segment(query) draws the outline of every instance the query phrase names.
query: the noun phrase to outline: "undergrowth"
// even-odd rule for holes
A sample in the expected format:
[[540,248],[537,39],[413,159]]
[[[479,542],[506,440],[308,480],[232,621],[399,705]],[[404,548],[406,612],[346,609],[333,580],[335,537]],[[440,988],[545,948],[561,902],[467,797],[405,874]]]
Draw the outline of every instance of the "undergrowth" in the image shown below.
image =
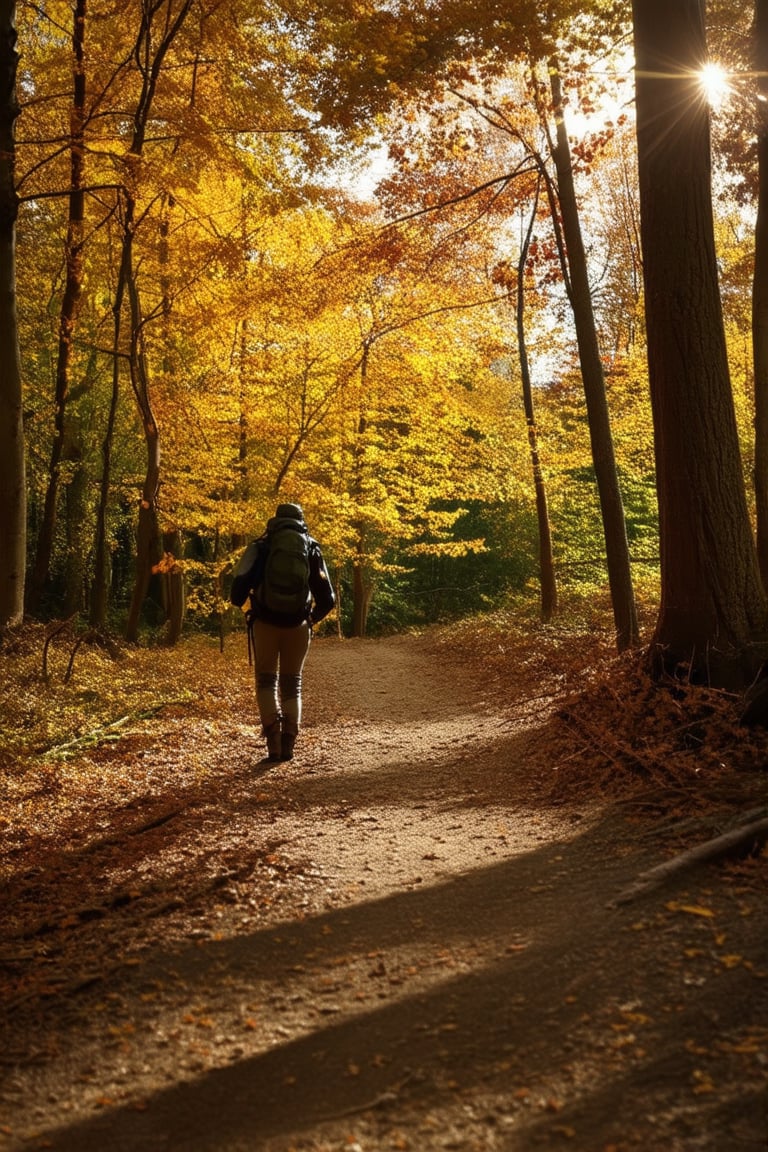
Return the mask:
[[[483,678],[488,690],[521,707],[528,703],[539,709],[544,722],[535,750],[547,766],[550,795],[553,799],[580,800],[593,796],[618,798],[656,812],[692,808],[768,806],[768,729],[743,725],[744,696],[679,680],[655,680],[649,672],[647,647],[617,655],[612,634],[596,619],[586,628],[584,619],[544,626],[518,613],[499,613],[440,632],[440,644],[449,645],[474,674]],[[652,623],[650,616],[644,623],[649,636]]]

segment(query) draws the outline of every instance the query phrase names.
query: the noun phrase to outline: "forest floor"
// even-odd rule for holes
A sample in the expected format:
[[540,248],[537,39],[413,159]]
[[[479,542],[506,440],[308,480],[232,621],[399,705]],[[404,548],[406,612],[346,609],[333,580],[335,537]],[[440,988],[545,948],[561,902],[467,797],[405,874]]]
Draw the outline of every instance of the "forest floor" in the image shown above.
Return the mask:
[[768,735],[738,728],[736,702],[704,690],[651,686],[634,658],[615,658],[605,638],[551,634],[546,640],[464,628],[370,641],[314,640],[306,671],[304,728],[292,763],[264,764],[243,634],[229,637],[224,652],[205,640],[120,657],[80,648],[65,685],[66,655],[50,650],[47,684],[40,679],[41,633],[0,653],[4,731],[1,750],[3,926],[0,948],[0,1149],[74,1152],[386,1152],[574,1150],[578,1152],[754,1152],[768,1147],[768,860],[758,852],[688,867],[645,892],[632,886],[649,869],[733,827],[768,815]]

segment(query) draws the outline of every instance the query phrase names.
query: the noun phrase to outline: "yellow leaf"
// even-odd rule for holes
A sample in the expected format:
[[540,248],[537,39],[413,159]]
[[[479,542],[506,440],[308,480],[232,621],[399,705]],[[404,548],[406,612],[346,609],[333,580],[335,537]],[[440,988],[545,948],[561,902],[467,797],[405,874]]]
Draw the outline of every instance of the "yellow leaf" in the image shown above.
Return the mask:
[[681,904],[675,901],[670,901],[664,906],[670,911],[678,911],[685,912],[689,914],[707,918],[714,918],[715,913],[712,909],[698,905]]
[[739,966],[742,962],[743,958],[739,955],[735,954],[729,954],[727,955],[719,956],[718,959],[723,966],[729,969]]
[[643,1013],[626,1011],[622,1013],[626,1020],[631,1023],[637,1025],[643,1025],[650,1022],[650,1018]]
[[694,1070],[692,1077],[695,1082],[693,1090],[695,1095],[700,1095],[715,1093],[715,1086],[709,1074],[700,1070]]

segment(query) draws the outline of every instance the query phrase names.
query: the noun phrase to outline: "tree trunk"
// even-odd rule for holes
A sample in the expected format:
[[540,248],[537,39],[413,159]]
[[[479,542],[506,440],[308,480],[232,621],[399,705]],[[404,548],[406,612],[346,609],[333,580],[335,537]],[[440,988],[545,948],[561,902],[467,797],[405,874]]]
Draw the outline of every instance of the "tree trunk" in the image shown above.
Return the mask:
[[555,62],[551,62],[549,71],[557,135],[551,149],[558,182],[558,196],[567,256],[570,286],[570,301],[573,312],[588,418],[592,455],[600,503],[606,550],[606,557],[618,648],[622,651],[638,642],[638,627],[632,580],[624,510],[615,458],[602,362],[597,335],[585,252],[573,177],[572,160],[565,121],[559,74]]
[[553,555],[552,538],[545,481],[540,463],[533,396],[525,332],[525,270],[539,199],[539,185],[537,189],[529,224],[522,242],[518,261],[516,294],[517,298],[516,317],[517,340],[521,371],[523,399],[527,425],[537,513],[539,552],[539,566],[541,601],[541,618],[544,623],[550,622],[557,609],[557,589]]
[[166,630],[163,642],[169,646],[174,646],[180,638],[185,614],[186,602],[186,592],[183,566],[178,562],[182,552],[181,536],[178,529],[163,533],[163,559],[159,566],[162,584],[163,605],[166,617]]
[[[353,564],[352,597],[352,636],[363,638],[366,634],[368,614],[373,594],[373,584],[365,557],[366,525],[361,519],[355,526],[357,536]],[[370,343],[366,341],[363,345],[360,367],[360,409],[356,420],[352,494],[356,501],[362,500],[365,448],[365,439],[368,423],[365,408],[367,395]]]
[[113,305],[114,325],[112,367],[112,384],[107,423],[101,447],[102,467],[97,507],[94,552],[94,579],[91,593],[90,622],[92,626],[103,629],[106,625],[110,580],[110,552],[107,528],[107,519],[110,502],[111,484],[112,451],[119,398],[119,353],[123,288],[122,271],[119,275],[115,301]]
[[[89,476],[82,462],[82,455],[80,453],[74,475],[65,489],[65,511],[67,551],[66,556],[66,586],[64,608],[64,617],[68,618],[83,611],[86,604],[86,535],[89,524],[88,512]],[[70,422],[69,435],[73,430]]]
[[[373,585],[361,556],[359,554],[353,562],[353,590],[352,636],[358,638],[365,638],[367,630],[367,621],[373,594]],[[363,550],[361,545],[359,551]]]
[[21,376],[16,306],[16,225],[18,202],[15,190],[15,122],[19,112],[16,94],[18,55],[16,48],[15,7],[13,0],[0,0],[0,410],[2,414],[0,421],[0,629],[19,624],[23,617],[26,547],[26,498]]
[[159,534],[156,502],[160,475],[160,448],[159,431],[150,402],[148,368],[143,347],[143,321],[134,273],[129,263],[127,284],[131,308],[132,329],[130,363],[131,380],[143,425],[147,456],[146,470],[139,507],[135,577],[134,587],[126,627],[126,640],[137,643],[141,610],[147,591],[153,568],[159,561]]
[[755,404],[754,479],[756,506],[756,534],[758,561],[764,588],[768,591],[768,103],[768,0],[755,0],[755,45],[754,60],[758,83],[757,118],[758,122],[758,196],[756,224],[752,305],[752,330]]
[[62,459],[65,451],[67,408],[71,381],[74,334],[82,291],[82,256],[84,221],[84,127],[86,90],[84,64],[84,44],[86,0],[76,0],[72,40],[73,58],[73,102],[71,116],[69,213],[65,246],[65,285],[60,312],[57,361],[54,395],[54,431],[42,519],[39,530],[35,559],[27,593],[27,609],[33,613],[37,611],[48,578],[55,534]]
[[680,668],[717,686],[739,688],[750,682],[761,660],[768,620],[749,519],[727,358],[714,241],[708,106],[696,74],[707,58],[702,0],[634,0],[637,130],[649,376],[655,435],[655,456],[660,523],[661,603],[653,644],[656,670],[676,671]]

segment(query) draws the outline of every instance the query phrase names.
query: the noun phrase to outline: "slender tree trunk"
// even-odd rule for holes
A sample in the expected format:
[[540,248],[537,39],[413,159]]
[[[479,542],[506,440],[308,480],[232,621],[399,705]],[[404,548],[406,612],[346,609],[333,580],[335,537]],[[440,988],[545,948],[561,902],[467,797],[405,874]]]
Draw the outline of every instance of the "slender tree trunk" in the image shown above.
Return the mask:
[[[64,607],[64,615],[67,619],[76,613],[81,613],[86,606],[86,557],[88,549],[86,543],[86,535],[89,528],[88,507],[89,477],[80,455],[74,474],[64,491],[65,499],[66,549],[66,585]],[[73,430],[71,420],[68,435],[72,438]]]
[[127,284],[131,310],[132,329],[130,363],[131,379],[143,426],[147,456],[146,469],[139,506],[136,555],[135,582],[126,627],[126,640],[135,643],[138,639],[141,610],[147,591],[154,566],[159,563],[159,534],[156,502],[160,476],[160,446],[159,431],[150,400],[148,367],[143,346],[143,320],[135,277],[130,267]]
[[119,306],[116,301],[115,329],[112,368],[112,384],[107,422],[101,448],[102,468],[97,506],[94,551],[94,576],[91,594],[90,621],[92,626],[103,629],[106,625],[110,583],[110,554],[107,521],[110,503],[112,451],[119,398],[119,341],[120,333]]
[[20,623],[23,617],[26,552],[26,497],[21,375],[16,306],[16,224],[18,203],[15,187],[15,122],[19,113],[16,91],[18,56],[16,48],[15,7],[13,0],[0,0],[0,629]]
[[353,562],[353,597],[352,636],[358,638],[365,638],[367,631],[367,621],[373,594],[373,586],[366,569],[365,561],[361,554],[362,546],[362,541],[358,553]]
[[571,298],[588,418],[592,455],[600,503],[606,550],[606,557],[618,648],[622,651],[638,642],[638,629],[624,511],[615,458],[602,362],[596,328],[585,252],[573,176],[572,161],[565,120],[559,73],[555,62],[551,62],[549,71],[556,129],[552,152],[558,183],[558,194],[569,272]]
[[538,184],[529,223],[521,245],[517,271],[517,290],[516,325],[524,407],[526,418],[536,503],[539,549],[539,568],[541,599],[541,618],[544,623],[549,623],[557,609],[557,589],[554,564],[551,527],[548,510],[546,487],[540,462],[533,396],[525,332],[525,270],[539,199]]
[[[364,637],[366,633],[368,615],[373,593],[373,585],[365,558],[365,542],[366,528],[362,519],[355,524],[356,537],[355,554],[353,558],[352,603],[352,637]],[[367,420],[365,410],[370,345],[364,342],[360,367],[360,410],[356,426],[353,498],[358,499],[362,497],[364,457],[364,439],[367,428]]]
[[662,595],[653,648],[657,669],[676,672],[679,667],[718,686],[739,688],[750,681],[761,660],[768,619],[750,524],[729,374],[714,241],[708,105],[696,74],[707,59],[703,0],[634,0],[637,130],[649,377],[654,425],[657,486],[659,500]]
[[48,471],[48,480],[34,563],[27,593],[27,609],[33,613],[39,609],[41,597],[48,578],[56,525],[62,460],[65,453],[67,410],[71,382],[74,335],[82,290],[82,256],[84,221],[84,126],[86,89],[84,63],[84,47],[86,0],[76,0],[72,40],[73,60],[73,101],[71,113],[69,213],[65,246],[65,285],[60,312],[58,346],[54,396],[54,432]]
[[754,482],[756,505],[756,533],[758,561],[764,588],[768,590],[768,0],[755,0],[755,46],[754,59],[758,82],[757,116],[758,120],[758,191],[752,305],[752,329],[755,403]]

